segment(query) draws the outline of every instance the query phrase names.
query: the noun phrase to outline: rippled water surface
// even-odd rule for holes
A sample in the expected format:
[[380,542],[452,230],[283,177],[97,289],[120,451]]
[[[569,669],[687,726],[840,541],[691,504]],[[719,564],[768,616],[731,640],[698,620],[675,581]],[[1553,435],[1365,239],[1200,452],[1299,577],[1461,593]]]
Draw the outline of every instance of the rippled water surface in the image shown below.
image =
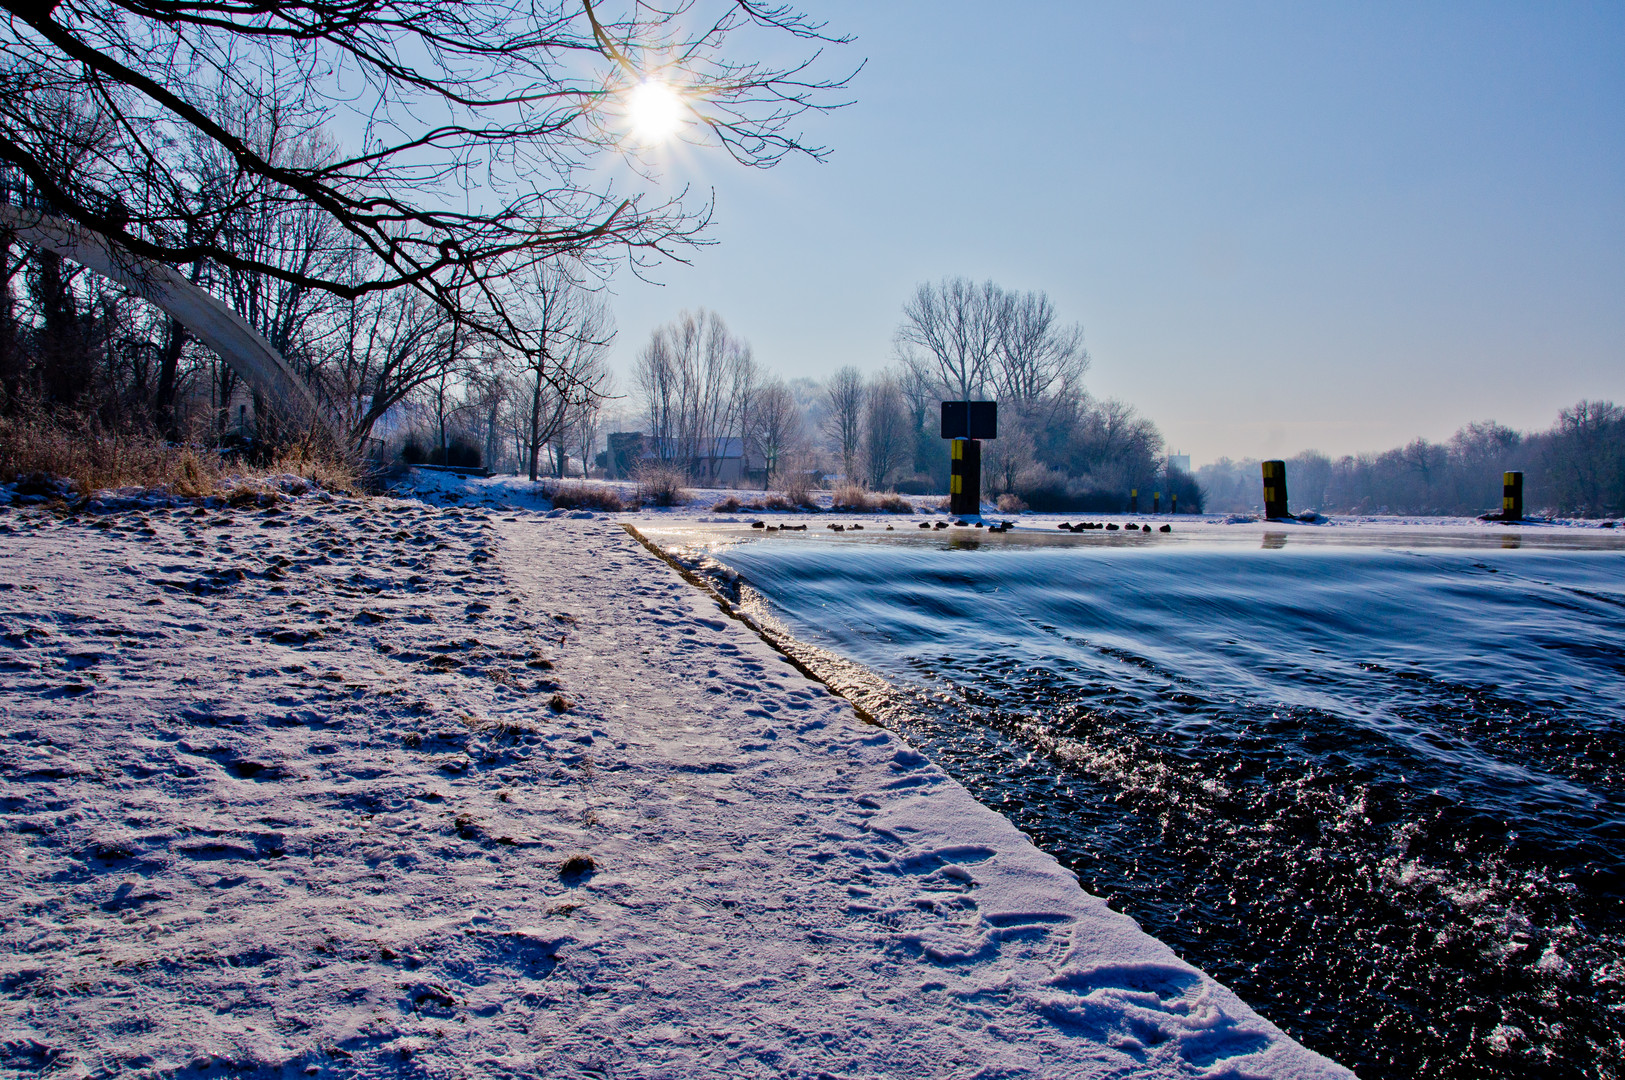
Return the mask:
[[813,534],[701,545],[740,575],[743,599],[821,674],[909,736],[983,800],[1006,814],[1101,894],[1304,1042],[1371,1077],[1618,1076],[1625,1053],[1625,736],[1625,551],[1508,549],[1418,538],[1367,544],[1042,543],[870,535],[862,542]]

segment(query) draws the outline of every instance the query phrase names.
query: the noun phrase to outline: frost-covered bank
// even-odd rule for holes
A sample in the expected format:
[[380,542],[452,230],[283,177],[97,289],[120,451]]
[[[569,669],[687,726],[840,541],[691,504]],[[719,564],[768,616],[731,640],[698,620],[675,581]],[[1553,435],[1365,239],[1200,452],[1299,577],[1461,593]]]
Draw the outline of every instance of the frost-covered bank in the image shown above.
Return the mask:
[[610,523],[303,498],[268,509],[134,509],[60,519],[41,509],[1,511],[0,621],[5,875],[0,884],[4,1065],[74,1075],[123,1068],[378,1073],[666,1076],[871,1076],[1340,1075],[1085,892],[1055,863],[894,736],[864,724]]

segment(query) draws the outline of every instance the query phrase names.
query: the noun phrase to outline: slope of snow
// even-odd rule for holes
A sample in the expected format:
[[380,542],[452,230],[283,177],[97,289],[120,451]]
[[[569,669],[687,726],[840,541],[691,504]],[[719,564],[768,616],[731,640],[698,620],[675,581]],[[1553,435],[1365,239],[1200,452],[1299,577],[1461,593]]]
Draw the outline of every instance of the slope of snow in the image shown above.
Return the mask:
[[119,499],[75,515],[38,507],[0,510],[0,1041],[0,1070],[62,1076],[101,1074],[695,1076],[1343,1076],[1085,891],[1056,863],[895,736],[863,722],[610,521],[307,496],[233,508]]

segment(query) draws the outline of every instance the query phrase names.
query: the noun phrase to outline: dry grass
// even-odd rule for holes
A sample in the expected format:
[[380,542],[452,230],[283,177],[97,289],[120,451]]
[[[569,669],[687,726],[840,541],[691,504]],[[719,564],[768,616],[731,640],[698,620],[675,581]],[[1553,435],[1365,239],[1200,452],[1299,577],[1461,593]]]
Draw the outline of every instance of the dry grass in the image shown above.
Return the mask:
[[689,493],[684,486],[684,476],[677,470],[660,466],[650,466],[639,471],[637,492],[640,502],[659,507],[671,507],[681,505],[687,501]]
[[831,508],[836,511],[861,512],[869,509],[870,497],[869,492],[857,484],[847,483],[833,489]]
[[871,496],[872,506],[879,511],[902,514],[911,514],[915,511],[912,503],[906,498],[895,492],[888,492]]
[[741,510],[763,512],[767,511],[790,512],[810,506],[816,507],[815,503],[795,503],[785,496],[777,493],[771,493],[744,502],[736,495],[730,494],[711,507],[713,512],[726,513],[733,513]]
[[619,491],[606,485],[581,482],[573,483],[559,483],[544,486],[548,496],[555,508],[568,510],[583,509],[614,513],[628,509],[627,502]]
[[355,466],[333,454],[298,445],[286,448],[263,468],[223,463],[218,454],[191,446],[170,444],[156,437],[108,432],[80,420],[59,420],[38,416],[0,417],[0,483],[40,474],[68,478],[75,492],[84,496],[98,490],[131,487],[164,490],[183,497],[230,495],[262,489],[261,477],[294,475],[324,490],[357,493],[363,486]]
[[996,505],[999,512],[1006,514],[1018,514],[1027,510],[1028,506],[1021,498],[1013,493],[1005,493],[998,496]]
[[909,500],[895,492],[879,493],[870,492],[855,484],[843,484],[832,492],[832,510],[846,512],[884,512],[910,514],[915,511]]

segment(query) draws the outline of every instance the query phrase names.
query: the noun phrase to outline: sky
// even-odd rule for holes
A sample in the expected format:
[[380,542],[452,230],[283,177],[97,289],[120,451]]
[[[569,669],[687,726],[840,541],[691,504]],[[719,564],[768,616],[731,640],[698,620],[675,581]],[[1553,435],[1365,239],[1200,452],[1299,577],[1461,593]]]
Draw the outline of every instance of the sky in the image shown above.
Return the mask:
[[786,377],[823,378],[847,363],[872,371],[889,364],[902,304],[918,283],[958,275],[1049,292],[1063,318],[1081,323],[1091,357],[1090,393],[1131,402],[1197,465],[1229,458],[1382,450],[1418,437],[1441,441],[1466,422],[1492,418],[1522,429],[1546,429],[1561,408],[1585,397],[1625,402],[1625,4],[988,3],[809,0],[805,9],[856,40],[828,55],[826,73],[865,62],[849,91],[851,106],[804,123],[809,139],[832,148],[827,162],[792,159],[769,171],[743,169],[720,153],[675,146],[660,161],[663,181],[715,193],[714,245],[655,272],[655,285],[617,274],[610,301],[621,332],[611,357],[626,390],[633,361],[653,330],[687,308],[710,307],[750,343],[763,366]]

